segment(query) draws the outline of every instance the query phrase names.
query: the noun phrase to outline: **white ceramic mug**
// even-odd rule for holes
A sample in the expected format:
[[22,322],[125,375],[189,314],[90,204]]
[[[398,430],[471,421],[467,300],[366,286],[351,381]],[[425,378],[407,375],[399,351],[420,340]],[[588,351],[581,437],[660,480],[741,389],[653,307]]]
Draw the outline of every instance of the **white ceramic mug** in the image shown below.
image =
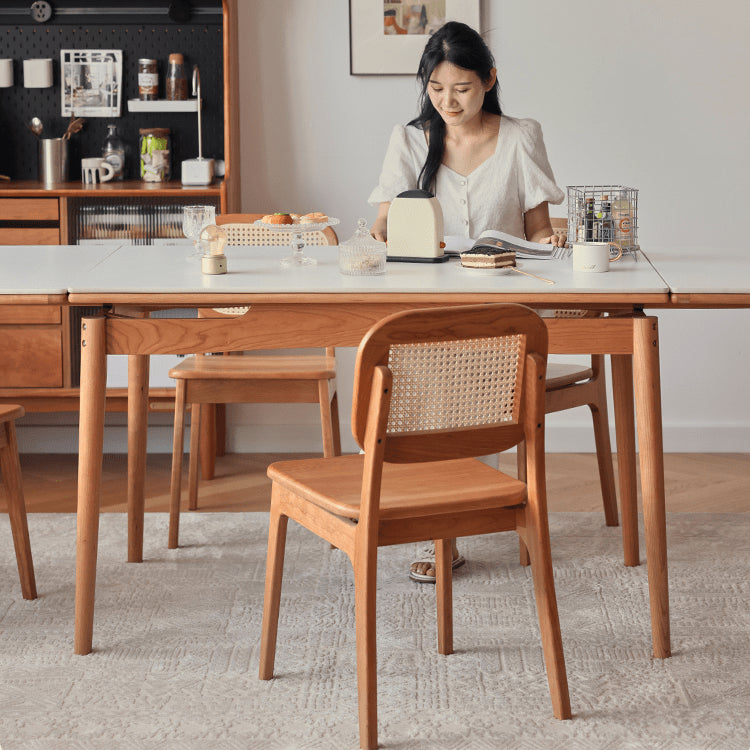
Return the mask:
[[[598,273],[608,272],[610,263],[619,259],[622,255],[622,249],[616,242],[585,242],[585,243],[573,243],[573,272]],[[617,254],[613,257],[610,251],[611,246],[617,249]]]
[[48,88],[53,86],[53,70],[51,58],[38,58],[36,59],[27,59],[23,61],[24,83],[24,87],[29,88]]
[[106,182],[112,180],[115,174],[115,168],[107,161],[100,157],[94,157],[90,158],[85,158],[81,160],[82,182],[85,184],[93,184]]
[[13,63],[13,59],[3,58],[5,59],[0,59],[0,88],[12,87],[14,84]]

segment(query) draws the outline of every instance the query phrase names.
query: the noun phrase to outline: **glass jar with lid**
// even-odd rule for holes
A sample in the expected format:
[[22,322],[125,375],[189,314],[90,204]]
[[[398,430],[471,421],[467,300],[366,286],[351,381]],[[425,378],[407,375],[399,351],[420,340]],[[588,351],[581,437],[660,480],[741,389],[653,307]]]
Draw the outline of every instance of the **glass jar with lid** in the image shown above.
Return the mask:
[[171,141],[169,128],[144,128],[139,130],[140,175],[143,182],[159,182],[168,181],[171,176]]
[[375,240],[370,234],[366,219],[362,218],[358,220],[357,231],[347,240],[340,243],[338,253],[339,269],[342,274],[357,276],[385,274],[386,268],[386,259],[387,251],[385,243]]
[[139,99],[146,101],[152,101],[157,99],[158,93],[158,80],[157,59],[142,58],[138,60],[138,77]]
[[167,100],[187,100],[188,96],[188,88],[184,64],[184,58],[182,54],[176,53],[169,54],[168,68],[165,87],[165,95]]

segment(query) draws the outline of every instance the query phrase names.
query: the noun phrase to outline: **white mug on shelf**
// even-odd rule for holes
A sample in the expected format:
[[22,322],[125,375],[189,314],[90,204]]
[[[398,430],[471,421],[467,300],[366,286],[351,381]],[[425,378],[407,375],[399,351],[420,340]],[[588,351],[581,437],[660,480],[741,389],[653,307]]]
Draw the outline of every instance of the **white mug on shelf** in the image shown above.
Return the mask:
[[101,183],[109,181],[114,177],[115,169],[110,163],[103,158],[99,157],[93,157],[91,158],[85,158],[81,160],[82,182],[85,184],[92,184]]
[[13,59],[5,58],[0,60],[0,88],[6,88],[14,86]]
[[39,58],[35,59],[27,59],[23,61],[24,81],[24,87],[29,88],[50,88],[53,84],[53,71],[51,58]]
[[[622,248],[616,242],[585,242],[573,244],[573,272],[598,273],[608,272],[610,263],[619,259],[622,255]],[[613,256],[610,248],[616,248],[617,253]]]

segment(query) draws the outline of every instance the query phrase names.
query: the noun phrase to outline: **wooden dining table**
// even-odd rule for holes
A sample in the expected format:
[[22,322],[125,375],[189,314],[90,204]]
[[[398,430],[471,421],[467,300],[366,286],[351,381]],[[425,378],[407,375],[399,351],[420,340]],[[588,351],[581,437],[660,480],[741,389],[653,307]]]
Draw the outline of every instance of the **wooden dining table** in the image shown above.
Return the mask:
[[[101,305],[107,314],[82,320],[75,629],[74,648],[78,655],[92,651],[104,426],[107,355],[127,354],[129,367],[128,404],[128,560],[143,560],[144,487],[147,446],[147,398],[150,355],[306,347],[355,346],[375,322],[392,313],[406,309],[486,302],[513,302],[546,309],[568,308],[606,311],[610,314],[596,318],[547,318],[551,353],[611,354],[620,476],[620,494],[634,503],[636,490],[635,421],[637,417],[653,649],[655,658],[670,656],[667,553],[657,319],[643,310],[669,306],[669,287],[645,257],[626,257],[606,274],[573,274],[570,262],[550,260],[519,261],[520,268],[554,283],[510,271],[471,271],[454,260],[442,264],[390,263],[383,276],[345,276],[338,271],[336,247],[304,248],[318,265],[285,270],[279,263],[287,248],[227,248],[229,273],[216,276],[203,275],[186,247],[123,246],[67,274],[68,305]],[[249,306],[247,313],[229,319],[149,317],[154,309]],[[637,518],[623,519],[626,564],[639,564]]]

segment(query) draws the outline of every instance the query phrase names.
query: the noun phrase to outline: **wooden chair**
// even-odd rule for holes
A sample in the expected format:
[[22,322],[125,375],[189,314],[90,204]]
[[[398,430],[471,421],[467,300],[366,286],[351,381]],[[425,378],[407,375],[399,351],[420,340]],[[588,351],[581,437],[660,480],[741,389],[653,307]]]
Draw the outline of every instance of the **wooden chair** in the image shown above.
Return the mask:
[[[259,676],[263,680],[273,677],[287,522],[293,519],[350,556],[354,568],[360,747],[377,748],[376,644],[375,639],[377,549],[381,546],[434,540],[436,552],[437,636],[439,654],[453,652],[451,537],[515,530],[529,549],[541,636],[554,714],[560,720],[571,715],[551,562],[544,470],[544,382],[547,351],[547,327],[532,310],[519,305],[492,304],[400,312],[376,324],[363,339],[357,354],[352,422],[353,434],[365,454],[272,463],[268,470],[272,491]],[[475,457],[505,450],[525,440],[528,449],[525,483],[482,463]]]
[[[169,372],[176,381],[174,433],[168,548],[178,547],[185,406],[191,404],[191,432],[188,485],[189,509],[197,509],[200,462],[200,428],[203,404],[232,403],[320,403],[324,456],[331,457],[341,454],[338,406],[336,383],[335,351],[332,347],[319,354],[220,356],[199,355],[187,358]],[[228,245],[277,245],[286,243],[285,235],[252,225],[263,214],[228,214],[217,218],[217,222],[228,233]],[[337,245],[337,236],[330,227],[322,231],[305,233],[305,242],[310,245]],[[200,310],[201,317],[224,317],[245,314],[249,308],[223,308],[216,310]]]
[[[619,523],[616,491],[609,429],[604,355],[591,355],[591,366],[562,362],[549,362],[547,366],[545,408],[546,414],[588,405],[592,415],[598,467],[606,525],[616,527]],[[554,310],[555,317],[583,317],[599,314],[578,310]],[[552,218],[551,223],[556,234],[567,234],[567,219]],[[523,446],[519,446],[518,455],[519,474],[521,478],[524,465]],[[520,562],[526,566],[529,562],[528,553],[520,543]]]
[[0,469],[6,492],[9,518],[15,550],[23,599],[33,599],[37,597],[35,578],[27,521],[15,427],[15,420],[23,416],[25,412],[22,406],[0,404]]

